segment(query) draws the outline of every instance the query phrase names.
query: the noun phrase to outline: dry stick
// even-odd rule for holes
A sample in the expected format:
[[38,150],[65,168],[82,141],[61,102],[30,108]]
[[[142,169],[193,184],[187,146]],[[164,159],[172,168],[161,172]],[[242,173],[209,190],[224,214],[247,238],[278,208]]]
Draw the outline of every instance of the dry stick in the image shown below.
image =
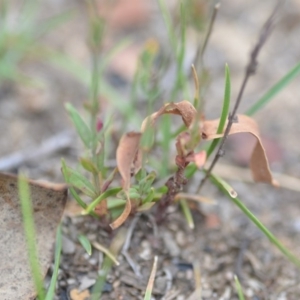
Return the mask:
[[142,214],[137,214],[134,218],[129,227],[128,230],[124,245],[123,244],[122,253],[123,255],[131,267],[137,277],[141,278],[142,276],[141,272],[140,271],[140,266],[134,262],[129,253],[128,250],[130,247],[131,239],[135,228],[141,215]]
[[210,38],[214,23],[215,23],[215,20],[220,7],[220,3],[217,3],[214,7],[213,13],[209,23],[208,29],[206,33],[202,47],[199,46],[196,53],[195,58],[195,64],[198,69],[199,65],[200,63],[200,66],[203,65],[203,59],[204,53],[206,49],[209,39]]
[[205,176],[200,183],[199,187],[197,192],[199,193],[204,184],[207,180],[212,172],[213,169],[216,164],[221,156],[223,156],[224,152],[224,146],[227,139],[233,123],[239,121],[236,118],[236,114],[242,98],[245,88],[250,77],[255,74],[258,65],[257,58],[260,51],[264,45],[272,30],[274,25],[274,18],[278,10],[282,3],[279,0],[273,11],[265,23],[261,30],[258,40],[251,53],[250,57],[249,62],[246,68],[244,78],[235,103],[233,110],[231,114],[229,114],[228,121],[224,134],[216,154],[210,166],[206,172]]
[[62,150],[71,148],[75,137],[74,133],[68,130],[60,133],[56,134],[49,138],[41,142],[39,146],[30,147],[30,148],[19,151],[3,157],[0,160],[0,171],[9,171],[14,169],[18,169],[21,166],[27,163],[32,162],[36,162],[44,159],[51,155],[55,154],[57,152]]
[[203,45],[200,50],[200,56],[201,60],[203,60],[203,56],[210,37],[217,14],[221,4],[219,3],[217,3],[214,7],[213,13],[210,21],[207,33],[205,37],[205,39]]

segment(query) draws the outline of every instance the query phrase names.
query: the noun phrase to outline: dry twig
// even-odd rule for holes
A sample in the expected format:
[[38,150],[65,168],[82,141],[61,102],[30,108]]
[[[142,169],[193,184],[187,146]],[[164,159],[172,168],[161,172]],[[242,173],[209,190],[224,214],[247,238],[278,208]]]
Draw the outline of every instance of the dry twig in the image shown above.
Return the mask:
[[255,74],[257,67],[258,63],[257,59],[260,52],[266,41],[270,35],[272,30],[274,26],[274,20],[277,13],[282,3],[281,1],[278,1],[277,4],[269,17],[263,26],[260,32],[257,42],[251,52],[249,61],[246,67],[245,72],[244,78],[240,89],[232,112],[229,116],[227,125],[225,130],[224,135],[221,141],[216,154],[210,166],[207,170],[205,176],[200,183],[198,190],[198,193],[211,174],[214,167],[220,158],[220,157],[224,155],[224,146],[227,139],[233,123],[238,121],[236,115],[244,93],[247,84],[250,77]]

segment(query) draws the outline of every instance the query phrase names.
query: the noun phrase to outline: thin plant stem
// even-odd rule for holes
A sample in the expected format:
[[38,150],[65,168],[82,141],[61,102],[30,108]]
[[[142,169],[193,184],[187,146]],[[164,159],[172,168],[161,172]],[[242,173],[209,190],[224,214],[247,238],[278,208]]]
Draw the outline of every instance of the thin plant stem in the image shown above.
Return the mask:
[[206,33],[202,47],[199,47],[196,56],[196,61],[200,60],[201,65],[203,65],[203,57],[209,41],[213,28],[217,15],[218,12],[221,5],[219,1],[214,7],[211,19],[210,20],[207,32]]
[[236,118],[237,111],[241,102],[246,86],[250,77],[255,74],[258,64],[257,60],[258,56],[268,37],[269,37],[274,26],[274,18],[280,6],[279,0],[271,14],[263,26],[256,44],[251,52],[250,58],[247,66],[245,72],[244,78],[240,89],[232,112],[229,116],[227,125],[222,139],[216,154],[211,164],[206,173],[199,186],[198,191],[199,192],[211,174],[214,167],[220,158],[224,153],[224,146],[227,139],[233,123],[239,121]]
[[[93,136],[91,150],[92,160],[97,167],[98,165],[98,159],[101,159],[100,156],[103,157],[104,145],[104,134],[102,137],[101,150],[101,154],[97,153],[98,142],[97,135],[97,116],[100,109],[100,105],[98,97],[100,88],[99,84],[100,70],[99,54],[103,35],[104,23],[100,16],[95,13],[97,10],[95,1],[90,1],[89,14],[90,12],[90,46],[92,58],[92,65],[91,88],[90,110],[91,122],[91,131]],[[97,194],[101,194],[101,183],[100,185],[101,178],[99,178],[99,174],[93,171],[93,179]]]

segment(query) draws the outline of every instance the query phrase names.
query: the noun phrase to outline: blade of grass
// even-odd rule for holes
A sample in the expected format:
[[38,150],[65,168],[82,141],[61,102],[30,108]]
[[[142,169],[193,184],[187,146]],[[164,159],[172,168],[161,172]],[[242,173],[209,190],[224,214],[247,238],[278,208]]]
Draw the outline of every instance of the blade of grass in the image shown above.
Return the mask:
[[109,257],[112,262],[116,265],[120,265],[120,264],[115,256],[111,251],[100,244],[96,242],[93,242],[93,246],[98,250],[102,252],[108,257]]
[[215,183],[237,207],[248,217],[248,219],[252,221],[258,228],[270,241],[273,244],[282,252],[282,254],[296,266],[300,269],[300,260],[294,255],[275,237],[259,220],[246,206],[238,197],[231,197],[224,187],[222,183],[218,183],[218,179],[215,175],[214,178],[213,183]]
[[245,114],[251,116],[253,115],[259,110],[263,107],[271,100],[284,88],[295,78],[300,74],[300,62],[299,62],[283,77],[273,86],[255,103],[247,110]]
[[103,200],[109,197],[114,196],[122,190],[122,188],[113,188],[106,191],[99,196],[90,204],[88,206],[83,213],[84,214],[90,214],[97,205]]
[[154,284],[156,271],[157,269],[157,264],[158,258],[159,257],[155,256],[152,268],[148,282],[145,295],[144,298],[144,300],[151,300],[151,296]]
[[93,139],[92,133],[90,129],[87,125],[82,118],[79,113],[71,103],[67,103],[66,102],[65,107],[68,112],[77,131],[77,132],[85,146],[89,149],[91,145],[91,143]]
[[60,263],[61,252],[62,248],[62,234],[61,225],[59,225],[56,235],[55,254],[54,268],[50,283],[45,300],[50,300],[54,299],[55,293],[55,289],[58,276],[58,272]]
[[[106,255],[104,259],[103,263],[99,272],[99,275],[92,291],[92,295],[91,300],[97,300],[101,299],[102,291],[106,281],[107,276],[111,269],[113,264],[113,260],[108,256]],[[125,239],[127,235],[127,229],[123,228],[121,228],[118,232],[117,234],[112,241],[109,251],[111,252],[114,257],[116,257],[120,251],[125,241]]]
[[92,247],[90,242],[88,238],[84,235],[79,235],[78,238],[79,241],[88,254],[90,256],[92,253]]
[[[217,133],[222,133],[224,129],[228,116],[230,104],[231,85],[230,74],[230,70],[227,64],[225,66],[225,87],[223,104],[220,121],[218,126]],[[221,139],[216,139],[211,142],[211,143],[207,151],[207,158],[210,156],[215,149],[218,144],[220,140]]]
[[183,212],[183,214],[187,222],[190,229],[194,229],[195,226],[194,223],[193,217],[190,209],[186,200],[180,200],[179,202],[182,210]]
[[238,292],[239,300],[245,300],[242,289],[241,285],[237,276],[235,274],[234,276],[235,284],[237,292]]
[[38,296],[39,300],[45,300],[45,293],[43,285],[43,279],[42,274],[39,263],[37,250],[35,240],[36,242],[36,234],[33,215],[29,184],[24,174],[20,174],[18,181],[18,187],[23,219],[25,235],[26,239],[27,247],[29,262],[31,268],[33,280]]
[[174,31],[173,25],[170,14],[169,13],[167,9],[167,7],[165,3],[165,0],[157,0],[159,6],[164,22],[167,29],[169,39],[173,50],[176,51],[177,47],[175,29]]

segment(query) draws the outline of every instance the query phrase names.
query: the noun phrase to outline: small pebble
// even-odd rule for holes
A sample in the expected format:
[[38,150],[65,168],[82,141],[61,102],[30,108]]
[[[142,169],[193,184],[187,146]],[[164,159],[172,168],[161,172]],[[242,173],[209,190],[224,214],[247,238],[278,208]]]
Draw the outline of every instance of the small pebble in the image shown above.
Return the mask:
[[79,290],[82,291],[87,289],[95,284],[96,280],[94,279],[92,279],[86,276],[85,276],[80,279],[80,283]]
[[176,241],[179,246],[182,246],[180,247],[186,246],[187,242],[186,235],[183,231],[178,231],[176,234]]
[[203,289],[202,292],[202,297],[205,298],[210,298],[212,295],[212,290],[208,289]]
[[69,278],[68,280],[67,278],[67,282],[68,286],[73,285],[75,285],[77,281],[73,278]]
[[169,232],[164,232],[163,237],[163,239],[165,246],[169,252],[172,257],[176,257],[180,255],[180,250],[173,237]]
[[68,238],[65,236],[63,236],[62,239],[62,252],[65,254],[74,254],[75,252],[76,247],[73,241]]
[[146,240],[144,240],[141,244],[142,250],[139,254],[140,257],[144,260],[150,260],[152,257],[151,247],[150,243]]

